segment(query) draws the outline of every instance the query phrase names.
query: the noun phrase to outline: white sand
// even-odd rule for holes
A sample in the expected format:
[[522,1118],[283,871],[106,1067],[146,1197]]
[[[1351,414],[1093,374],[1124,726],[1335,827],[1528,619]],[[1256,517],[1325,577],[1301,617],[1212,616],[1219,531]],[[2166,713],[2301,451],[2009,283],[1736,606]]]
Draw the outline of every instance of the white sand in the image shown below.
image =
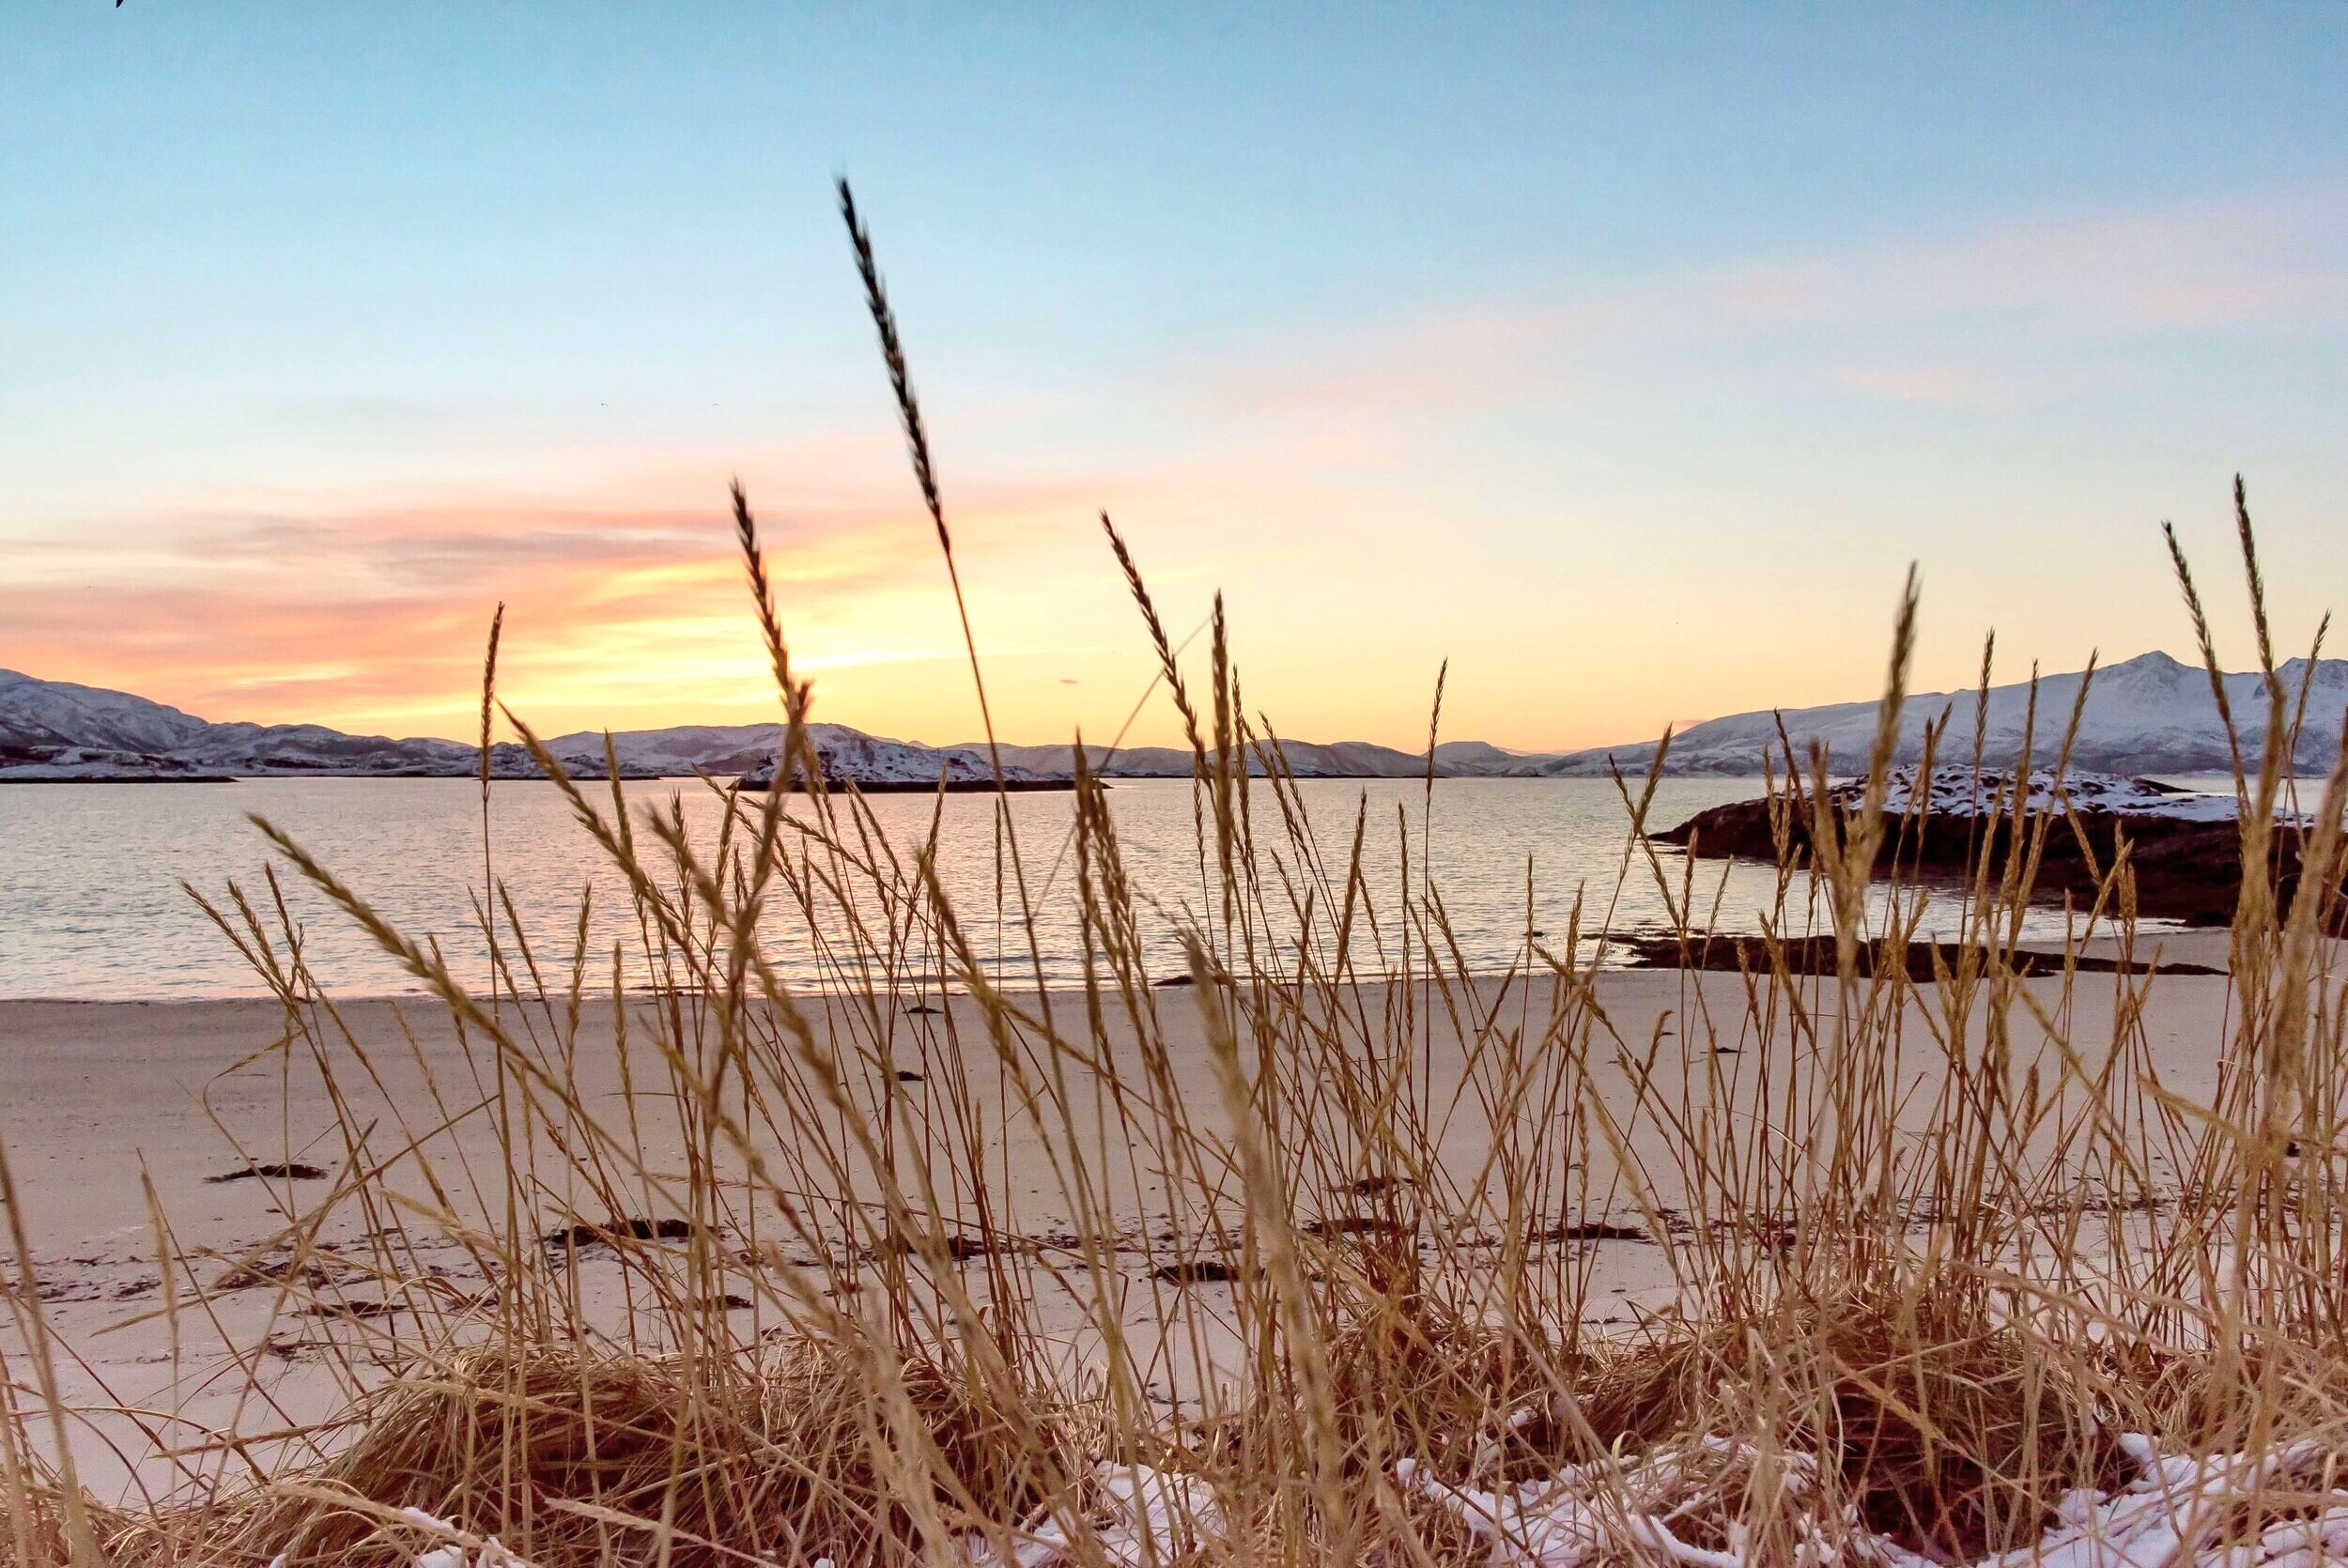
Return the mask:
[[[135,1404],[190,1418],[183,1441],[201,1446],[210,1430],[266,1435],[332,1413],[340,1376],[365,1378],[370,1330],[303,1314],[269,1285],[226,1292],[203,1310],[180,1313],[178,1354],[160,1307],[159,1250],[140,1176],[149,1175],[176,1237],[181,1288],[215,1284],[232,1260],[271,1243],[288,1219],[332,1190],[345,1156],[318,1068],[277,1047],[286,1036],[284,1013],[271,1003],[96,1004],[0,1003],[0,1124],[35,1254],[44,1317],[75,1361],[63,1369],[68,1400],[91,1405]],[[423,1073],[427,1067],[450,1099],[467,1099],[475,1069],[437,1007],[415,1000],[343,1003],[341,1015],[368,1050],[380,1089],[350,1060],[334,1068],[360,1122],[428,1124]],[[1738,975],[1645,971],[1602,975],[1597,998],[1620,1038],[1643,1044],[1664,1030],[1668,1061],[1684,1054],[1672,1041],[1707,1037],[1684,1021],[1709,1013],[1731,1075],[1750,1071],[1784,1042],[1763,1039],[1743,1022],[1744,982]],[[2172,1090],[2196,1099],[2210,1092],[2225,1031],[2227,979],[2169,976],[2156,981],[2144,1022],[2150,1052]],[[1672,1294],[1657,1248],[1638,1241],[1599,1243],[1590,1319],[1627,1323],[1637,1304],[1661,1304]],[[1182,1090],[1194,1108],[1215,1104],[1195,996],[1158,992]],[[1023,1233],[1043,1235],[1059,1220],[1040,1143],[1014,1139],[1007,1167]],[[94,1432],[76,1440],[77,1456],[100,1492],[168,1482],[171,1470],[148,1455],[114,1454]],[[2115,978],[2085,975],[2068,1001],[2069,1033],[2082,1049],[2099,1056],[2111,1038]],[[590,1011],[580,1036],[578,1076],[590,1092],[615,1105],[619,1084],[609,1009]],[[456,1294],[481,1284],[467,1253],[407,1216],[415,1259]],[[905,1016],[894,1051],[903,1064],[936,1060],[950,1021],[973,1042],[971,1005],[957,999],[954,1019]],[[496,1169],[491,1127],[474,1115],[433,1154],[443,1181],[462,1190],[466,1159]],[[1475,1170],[1490,1141],[1470,1095],[1443,1135],[1444,1157],[1457,1170]],[[1548,985],[1479,988],[1478,1007],[1502,1018],[1547,1015]],[[239,1146],[255,1161],[304,1161],[329,1169],[323,1181],[206,1180],[243,1166]],[[346,1204],[321,1224],[318,1240],[353,1244],[368,1222]],[[1457,1046],[1438,1024],[1437,1091],[1458,1082]],[[2050,1010],[2062,1003],[2060,980],[2028,984]],[[765,1304],[739,1314],[746,1334],[775,1319]],[[243,1391],[245,1366],[257,1367],[263,1400]],[[537,1206],[541,1224],[559,1217],[559,1192]],[[661,1137],[646,1135],[648,1161],[660,1164]],[[590,1293],[620,1289],[612,1269]],[[129,1446],[121,1422],[97,1428]],[[1918,1019],[1917,1053],[1932,1051]],[[1604,1092],[1630,1099],[1619,1076]],[[1614,1217],[1637,1222],[1626,1197]]]

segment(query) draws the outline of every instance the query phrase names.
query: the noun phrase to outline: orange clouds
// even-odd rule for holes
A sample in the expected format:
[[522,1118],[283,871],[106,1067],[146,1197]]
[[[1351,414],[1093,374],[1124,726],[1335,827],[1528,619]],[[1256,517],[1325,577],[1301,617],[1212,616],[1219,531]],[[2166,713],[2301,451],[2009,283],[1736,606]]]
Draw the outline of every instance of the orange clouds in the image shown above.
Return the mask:
[[[707,507],[620,508],[559,498],[256,515],[213,512],[122,524],[120,548],[74,551],[55,542],[0,546],[0,661],[40,674],[139,691],[215,719],[314,720],[344,728],[461,732],[476,696],[480,640],[494,603],[508,602],[507,693],[556,722],[675,722],[772,703],[719,489]],[[777,506],[764,517],[770,573],[811,670],[844,661],[933,656],[951,623],[940,618],[935,541],[908,510],[833,504],[803,511]],[[1035,498],[973,496],[967,548],[981,560],[1082,523],[1081,504],[1063,498],[1042,518],[1022,515]]]
[[[1058,395],[933,408],[963,575],[1004,736],[1030,742],[1112,732],[1151,675],[1147,653],[1093,519],[1106,505],[1127,529],[1169,623],[1187,629],[1227,588],[1251,699],[1291,735],[1415,744],[1434,668],[1451,658],[1453,732],[1534,748],[1653,735],[1665,715],[1864,694],[1880,656],[1874,606],[1921,555],[1939,592],[1973,568],[1972,597],[1928,600],[1970,658],[1973,628],[1995,621],[2016,647],[2153,647],[2170,629],[2165,597],[2089,624],[2067,598],[2005,580],[1999,547],[2100,561],[2188,491],[2119,488],[2144,453],[2183,450],[2155,411],[2189,391],[2228,323],[2327,331],[2348,318],[2348,284],[2325,246],[2348,217],[2348,192],[2328,186],[2285,198],[2010,227],[1431,306],[1305,344],[1267,334],[1222,356],[1128,366]],[[509,604],[502,687],[518,711],[552,730],[766,718],[774,709],[723,511],[734,426],[676,422],[666,443],[497,425],[459,432],[365,407],[349,413],[393,449],[346,492],[214,498],[122,499],[0,546],[0,665],[141,692],[216,719],[315,719],[346,729],[466,735],[473,720],[480,639],[495,602]],[[804,436],[740,449],[787,629],[826,718],[909,738],[964,742],[978,730],[953,607],[876,382],[870,408],[817,408]],[[2069,487],[2034,449],[2051,433],[2128,458]],[[341,424],[239,462],[335,472]],[[1837,442],[1858,418],[1895,427],[1899,441]],[[2185,322],[2192,339],[2164,362],[2138,350]],[[1153,709],[1133,738],[1172,739],[1171,721]],[[1854,407],[1852,394],[1913,406],[1906,414]],[[2103,397],[2133,381],[2161,396]]]

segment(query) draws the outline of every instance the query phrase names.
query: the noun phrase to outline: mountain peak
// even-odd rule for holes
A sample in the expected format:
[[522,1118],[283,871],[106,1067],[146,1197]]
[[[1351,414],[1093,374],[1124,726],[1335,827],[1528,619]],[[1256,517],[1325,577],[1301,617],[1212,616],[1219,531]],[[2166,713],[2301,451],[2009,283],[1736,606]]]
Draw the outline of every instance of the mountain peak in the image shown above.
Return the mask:
[[2124,672],[2167,675],[2186,672],[2193,669],[2164,651],[2155,649],[2124,660],[2103,667],[2101,673],[2116,674]]

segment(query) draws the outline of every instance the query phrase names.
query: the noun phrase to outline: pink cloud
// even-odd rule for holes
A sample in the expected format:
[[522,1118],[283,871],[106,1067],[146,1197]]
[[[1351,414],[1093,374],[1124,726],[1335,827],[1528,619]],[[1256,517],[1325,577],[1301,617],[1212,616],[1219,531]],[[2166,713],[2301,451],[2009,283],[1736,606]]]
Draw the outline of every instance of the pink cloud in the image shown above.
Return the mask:
[[1860,327],[1989,313],[2050,314],[2069,331],[2236,324],[2262,319],[2348,321],[2348,183],[2331,182],[2295,191],[2130,212],[2006,223],[1951,237],[1862,246],[1784,263],[1734,269],[1638,290],[1613,301],[1649,324],[1678,318],[1713,330],[1762,330],[1778,326]]
[[[1444,413],[1575,392],[1602,395],[1624,360],[1729,351],[1759,338],[1813,337],[1822,357],[1848,358],[1841,340],[1894,332],[1919,338],[1962,331],[1974,348],[2009,338],[2037,346],[2181,329],[2266,325],[2337,331],[2348,326],[2348,181],[2294,191],[2142,211],[2009,223],[1939,238],[1855,245],[1805,256],[1701,270],[1534,302],[1494,300],[1384,326],[1336,343],[1282,345],[1276,359],[1212,366],[1194,377],[1202,402],[1224,415],[1311,432],[1316,451],[1374,466],[1405,460],[1397,436],[1440,424]],[[1945,364],[1831,366],[1826,373],[1850,387],[1906,401],[1951,404],[1992,401],[2000,390],[1987,374]],[[1985,341],[1981,317],[2026,318],[2028,327],[1993,328]]]

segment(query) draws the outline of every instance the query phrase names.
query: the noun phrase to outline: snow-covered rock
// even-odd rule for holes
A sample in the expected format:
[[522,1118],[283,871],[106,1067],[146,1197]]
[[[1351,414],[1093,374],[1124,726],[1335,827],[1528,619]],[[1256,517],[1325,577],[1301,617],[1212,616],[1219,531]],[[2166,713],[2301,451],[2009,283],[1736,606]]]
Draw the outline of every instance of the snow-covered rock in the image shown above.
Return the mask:
[[66,746],[13,746],[0,742],[0,782],[161,781],[192,782],[229,782],[230,775],[207,771],[193,762],[177,757]]
[[[2025,810],[2035,813],[2062,809],[2195,822],[2232,822],[2237,819],[2239,803],[2232,793],[2185,792],[2141,779],[2091,772],[2068,772],[2059,779],[2050,770],[2033,769],[2026,782]],[[1889,775],[1885,811],[1895,817],[1919,805],[1926,812],[1964,817],[2014,809],[2014,795],[2010,771],[1941,764],[1920,783],[1915,766],[1897,767]],[[1864,799],[1865,780],[1855,779],[1834,786],[1831,793],[1846,809],[1856,810]]]

